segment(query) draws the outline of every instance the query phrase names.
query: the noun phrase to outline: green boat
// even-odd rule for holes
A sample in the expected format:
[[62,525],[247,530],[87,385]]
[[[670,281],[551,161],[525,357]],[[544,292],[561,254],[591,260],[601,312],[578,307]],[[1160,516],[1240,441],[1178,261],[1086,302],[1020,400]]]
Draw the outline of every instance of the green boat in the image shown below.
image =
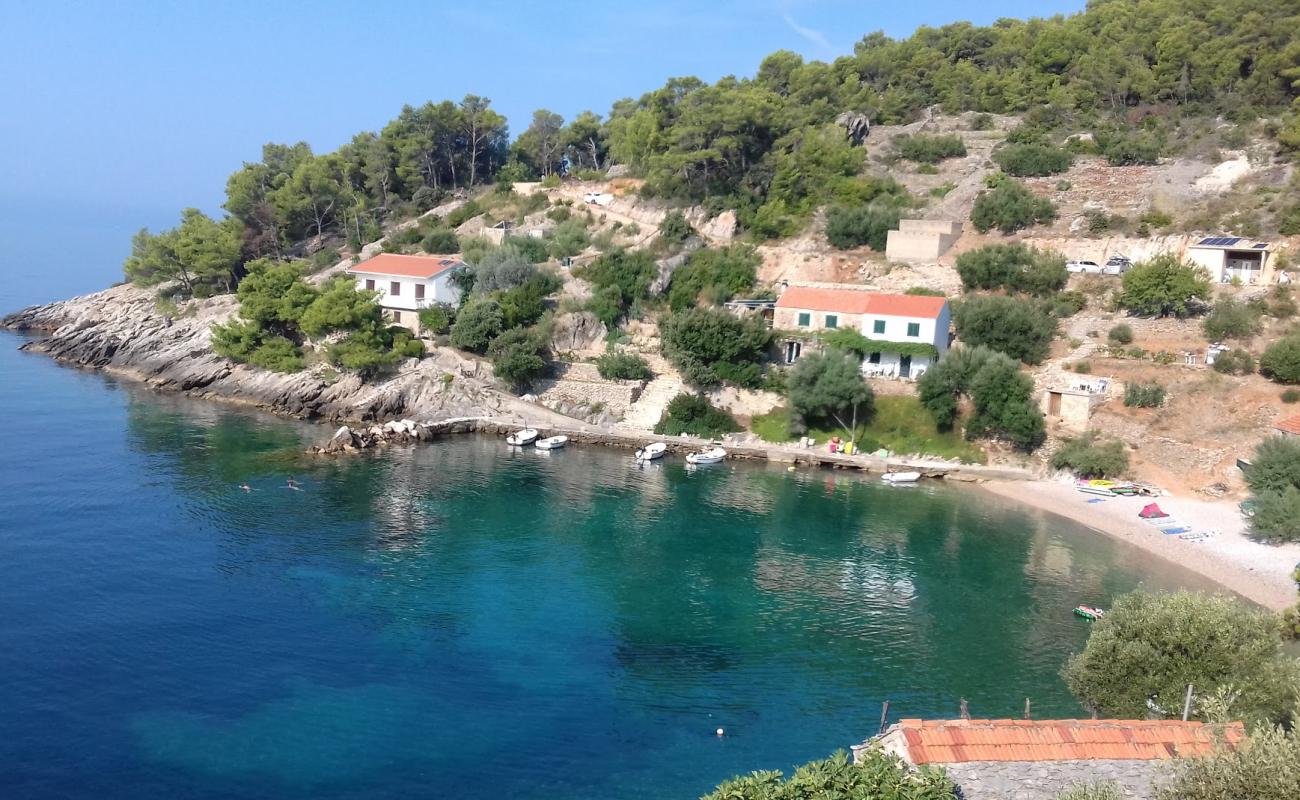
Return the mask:
[[1077,616],[1081,617],[1090,621],[1094,621],[1101,618],[1105,613],[1103,609],[1098,608],[1085,605],[1079,605],[1074,608],[1073,613]]

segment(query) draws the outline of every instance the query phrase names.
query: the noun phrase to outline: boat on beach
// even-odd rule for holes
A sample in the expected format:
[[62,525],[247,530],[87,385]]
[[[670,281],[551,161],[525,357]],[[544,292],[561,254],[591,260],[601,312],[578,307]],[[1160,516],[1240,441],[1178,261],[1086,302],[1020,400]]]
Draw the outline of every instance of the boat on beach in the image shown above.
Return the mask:
[[1092,621],[1100,619],[1105,613],[1103,609],[1082,604],[1077,606],[1073,609],[1073,613],[1077,616]]
[[520,447],[530,445],[537,440],[539,433],[536,429],[524,428],[509,434],[506,438],[506,445]]
[[665,455],[667,448],[667,444],[660,442],[655,442],[646,445],[635,451],[635,460],[639,462],[646,462],[655,460],[661,458]]
[[899,472],[890,472],[884,473],[881,477],[882,481],[892,484],[909,484],[917,482],[922,475],[916,471],[901,471]]
[[710,464],[718,463],[724,460],[727,454],[724,448],[718,447],[710,447],[687,455],[686,459],[688,463],[693,465]]
[[543,450],[553,450],[562,448],[567,444],[569,436],[564,435],[558,435],[536,441],[535,448]]

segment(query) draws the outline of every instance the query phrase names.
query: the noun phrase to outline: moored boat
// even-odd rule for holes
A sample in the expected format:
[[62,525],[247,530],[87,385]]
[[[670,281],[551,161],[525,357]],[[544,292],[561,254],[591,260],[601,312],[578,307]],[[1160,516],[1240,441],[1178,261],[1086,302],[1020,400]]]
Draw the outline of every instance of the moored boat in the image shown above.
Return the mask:
[[532,444],[537,440],[539,433],[536,429],[524,428],[509,434],[506,438],[506,443],[510,446],[526,446]]
[[635,459],[639,462],[645,462],[655,460],[663,457],[667,449],[667,444],[660,442],[653,442],[638,449],[635,453]]
[[686,457],[687,462],[694,465],[719,463],[724,460],[727,454],[723,448],[719,447],[710,447],[697,452],[688,454]]
[[890,472],[884,473],[881,477],[882,481],[893,484],[904,484],[917,482],[922,475],[916,471],[902,471],[900,472]]
[[563,448],[568,443],[568,437],[565,435],[557,435],[536,441],[535,448],[543,450],[551,450]]
[[1093,621],[1100,619],[1105,613],[1103,609],[1086,605],[1080,605],[1073,608],[1073,613],[1078,616],[1088,620]]

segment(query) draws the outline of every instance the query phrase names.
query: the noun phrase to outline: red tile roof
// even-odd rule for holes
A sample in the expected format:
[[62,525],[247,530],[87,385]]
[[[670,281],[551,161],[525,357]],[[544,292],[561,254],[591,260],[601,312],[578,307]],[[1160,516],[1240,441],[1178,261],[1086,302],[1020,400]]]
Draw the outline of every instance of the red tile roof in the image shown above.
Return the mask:
[[1231,749],[1244,739],[1244,726],[1239,722],[1220,726],[1174,720],[1146,721],[1112,720],[936,720],[904,719],[890,730],[902,733],[910,760],[915,764],[985,761],[1138,760],[1153,760],[1211,753],[1221,742]]
[[348,272],[355,273],[426,279],[431,279],[447,271],[463,265],[462,261],[454,256],[423,256],[382,253],[351,268]]
[[775,305],[780,308],[804,309],[852,314],[866,314],[933,319],[938,318],[947,301],[942,297],[911,295],[885,294],[854,289],[842,289],[794,286],[786,289]]
[[1282,419],[1276,422],[1274,426],[1275,429],[1289,434],[1300,435],[1300,414]]

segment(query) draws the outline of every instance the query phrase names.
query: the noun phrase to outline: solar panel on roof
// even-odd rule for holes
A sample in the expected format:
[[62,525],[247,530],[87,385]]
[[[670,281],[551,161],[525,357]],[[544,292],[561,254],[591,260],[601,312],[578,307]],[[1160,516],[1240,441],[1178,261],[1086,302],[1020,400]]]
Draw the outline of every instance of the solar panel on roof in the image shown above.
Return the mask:
[[1253,246],[1253,249],[1265,249],[1268,247],[1268,243],[1258,243]]
[[1197,245],[1206,246],[1211,246],[1215,245],[1217,241],[1217,237],[1207,237],[1199,241]]

